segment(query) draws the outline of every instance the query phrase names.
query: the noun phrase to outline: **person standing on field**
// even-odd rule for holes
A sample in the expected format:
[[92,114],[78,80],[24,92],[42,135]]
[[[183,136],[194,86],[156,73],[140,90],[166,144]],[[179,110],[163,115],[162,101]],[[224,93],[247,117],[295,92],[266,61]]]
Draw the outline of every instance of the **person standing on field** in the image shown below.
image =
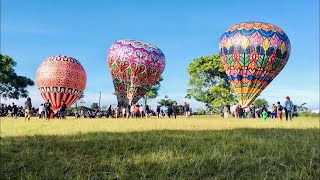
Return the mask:
[[158,118],[160,117],[160,106],[157,106],[156,110]]
[[136,117],[137,119],[140,115],[140,107],[137,103],[134,108],[135,119]]
[[44,103],[45,113],[46,120],[50,120],[51,108],[52,105],[51,104],[48,98],[47,102]]
[[229,116],[229,111],[227,106],[224,106],[224,111],[223,109],[224,113],[224,118],[228,118]]
[[131,106],[129,104],[127,107],[127,115],[126,113],[127,117],[128,119],[132,114]]
[[64,101],[63,99],[62,104],[60,108],[59,118],[62,119],[66,119],[65,115],[66,115],[67,106]]
[[177,103],[175,103],[172,108],[173,110],[175,120],[178,112],[178,107]]
[[282,113],[283,109],[283,106],[279,103],[281,102],[277,102],[277,113],[278,117],[282,122],[282,117],[283,111]]
[[124,107],[122,107],[122,118],[125,118],[126,116],[126,108]]
[[112,117],[112,110],[111,105],[110,105],[107,112],[107,117],[109,117],[107,118]]
[[172,105],[169,105],[167,108],[168,117],[170,118],[171,117],[173,112]]
[[142,103],[139,107],[140,118],[142,118],[144,114]]
[[249,106],[250,116],[249,117],[251,118],[255,118],[255,108],[254,104],[252,104]]
[[292,115],[293,105],[292,101],[291,101],[289,96],[286,96],[285,107],[286,122],[287,120],[288,122],[288,115],[290,119],[291,122],[292,120]]
[[44,106],[42,103],[39,107],[38,113],[39,115],[39,119],[44,118]]
[[145,114],[146,120],[149,116],[150,110],[149,105],[146,105],[145,108]]
[[25,103],[25,122],[27,122],[27,120],[30,121],[32,106],[31,99],[32,98],[28,97],[26,102]]
[[264,111],[261,113],[263,121],[266,122],[267,121],[268,113],[267,114],[266,110],[262,110]]
[[272,119],[276,118],[277,112],[277,108],[274,103],[273,105],[272,103],[271,113],[271,117]]
[[190,114],[190,109],[189,105],[185,102],[184,103],[184,108],[185,114],[185,118],[188,118]]
[[13,102],[12,104],[12,112],[11,110],[12,114],[12,117],[15,119],[17,119],[17,115],[18,111],[17,104],[16,106]]

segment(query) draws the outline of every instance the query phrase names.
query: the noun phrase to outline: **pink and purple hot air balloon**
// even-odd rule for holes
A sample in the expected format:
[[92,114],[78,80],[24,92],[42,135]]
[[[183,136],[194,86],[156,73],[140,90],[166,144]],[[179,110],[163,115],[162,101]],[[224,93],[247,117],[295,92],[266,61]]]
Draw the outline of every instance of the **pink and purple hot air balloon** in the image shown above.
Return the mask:
[[165,67],[165,57],[162,51],[157,47],[147,43],[142,42],[135,40],[120,40],[111,45],[108,51],[108,66],[110,70],[114,85],[115,91],[117,98],[119,106],[125,106],[134,104],[149,91],[152,86],[158,81]]

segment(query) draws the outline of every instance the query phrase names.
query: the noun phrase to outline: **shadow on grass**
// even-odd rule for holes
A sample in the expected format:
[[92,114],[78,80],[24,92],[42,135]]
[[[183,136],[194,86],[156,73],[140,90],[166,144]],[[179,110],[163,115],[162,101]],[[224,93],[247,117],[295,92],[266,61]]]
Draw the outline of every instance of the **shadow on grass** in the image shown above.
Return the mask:
[[316,179],[319,175],[319,129],[298,130],[278,129],[235,129],[237,130],[207,131],[178,131],[170,130],[141,132],[119,133],[104,132],[81,134],[66,136],[42,136],[20,137],[6,137],[1,139],[1,179],[103,179],[107,178],[116,179],[135,179],[139,178],[156,179],[169,179],[181,178],[193,179],[214,178],[223,179],[246,178],[254,179],[269,178],[295,178]]

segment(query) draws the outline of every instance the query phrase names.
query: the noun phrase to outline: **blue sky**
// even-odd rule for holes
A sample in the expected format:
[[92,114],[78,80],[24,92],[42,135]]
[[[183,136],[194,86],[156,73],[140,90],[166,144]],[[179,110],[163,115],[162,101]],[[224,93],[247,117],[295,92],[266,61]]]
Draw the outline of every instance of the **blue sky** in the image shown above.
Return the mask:
[[[155,45],[163,51],[166,57],[166,67],[163,75],[164,79],[159,98],[150,102],[154,107],[157,101],[167,95],[178,102],[183,103],[189,77],[185,70],[194,58],[218,53],[218,43],[222,34],[231,26],[240,22],[257,21],[272,23],[285,31],[290,40],[292,49],[288,63],[282,71],[262,93],[260,98],[265,98],[271,103],[278,101],[284,102],[286,94],[290,96],[294,103],[300,103],[307,102],[307,107],[319,110],[319,0],[296,0],[242,1],[232,0],[228,1],[198,0],[147,0],[81,0],[77,1],[69,0],[27,0],[1,0],[1,53],[9,55],[17,62],[16,71],[19,75],[27,76],[35,80],[36,71],[40,63],[48,57],[59,54],[72,56],[80,61],[86,70],[88,79],[84,100],[88,106],[93,102],[97,102],[99,91],[102,91],[102,105],[114,104],[116,100],[113,94],[113,86],[107,64],[107,49],[116,41],[122,39],[135,39]],[[35,86],[28,89],[36,106],[41,102],[40,96]],[[187,100],[194,109],[204,105],[194,100]],[[25,101],[21,99],[17,103]]]

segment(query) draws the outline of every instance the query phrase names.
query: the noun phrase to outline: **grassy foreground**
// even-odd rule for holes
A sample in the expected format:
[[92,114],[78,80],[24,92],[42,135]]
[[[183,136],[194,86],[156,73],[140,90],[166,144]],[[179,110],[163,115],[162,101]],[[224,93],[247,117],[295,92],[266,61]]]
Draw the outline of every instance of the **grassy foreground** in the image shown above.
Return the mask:
[[14,120],[7,118],[1,118],[1,179],[177,179],[181,178],[192,179],[265,179],[316,179],[320,176],[319,139],[319,118],[296,118],[293,122],[289,122],[270,119],[265,123],[258,119],[254,120],[250,119],[223,119],[203,116],[186,119],[181,117],[176,120],[163,118],[141,119],[83,119],[77,120],[72,118],[48,122],[34,118],[29,123],[25,123],[23,119]]

